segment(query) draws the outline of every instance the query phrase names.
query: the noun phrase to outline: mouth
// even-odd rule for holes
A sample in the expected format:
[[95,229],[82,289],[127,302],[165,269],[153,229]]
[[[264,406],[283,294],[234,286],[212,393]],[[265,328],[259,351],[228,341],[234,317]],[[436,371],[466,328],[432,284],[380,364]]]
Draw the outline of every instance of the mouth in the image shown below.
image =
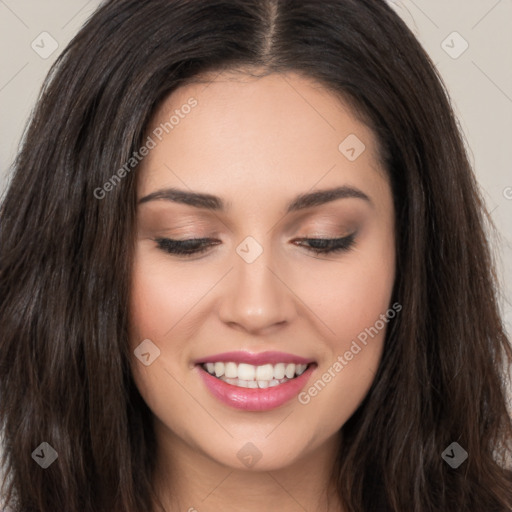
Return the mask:
[[255,365],[244,363],[236,363],[232,361],[212,363],[214,362],[203,363],[201,366],[206,372],[220,380],[230,385],[243,388],[262,389],[278,386],[296,378],[303,374],[311,364],[280,363],[274,364]]
[[298,395],[305,386],[317,366],[315,361],[310,360],[289,354],[270,352],[259,354],[252,354],[245,352],[232,352],[210,357],[201,361],[197,361],[195,365],[206,387],[214,397],[224,404],[239,409],[250,411],[264,411],[276,408],[288,402]]

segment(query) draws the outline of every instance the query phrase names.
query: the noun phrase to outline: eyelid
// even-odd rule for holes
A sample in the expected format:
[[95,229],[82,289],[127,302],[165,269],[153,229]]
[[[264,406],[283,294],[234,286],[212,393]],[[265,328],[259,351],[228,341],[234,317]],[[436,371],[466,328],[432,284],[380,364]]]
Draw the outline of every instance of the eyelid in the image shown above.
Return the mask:
[[[198,238],[192,238],[181,240],[166,238],[156,238],[155,241],[160,249],[171,254],[182,255],[186,256],[195,254],[206,251],[210,247],[214,245],[218,245],[221,241],[208,238],[196,237]],[[192,250],[194,247],[199,249]]]

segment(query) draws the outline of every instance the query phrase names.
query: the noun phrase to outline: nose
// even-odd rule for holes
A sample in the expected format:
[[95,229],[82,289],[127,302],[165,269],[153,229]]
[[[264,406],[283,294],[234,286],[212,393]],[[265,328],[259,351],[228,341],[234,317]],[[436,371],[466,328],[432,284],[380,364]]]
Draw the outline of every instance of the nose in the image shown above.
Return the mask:
[[226,285],[222,290],[223,295],[219,308],[220,319],[226,324],[233,328],[252,334],[268,334],[277,329],[281,328],[292,321],[296,314],[294,296],[290,284],[286,282],[286,272],[280,272],[277,264],[272,259],[271,250],[263,250],[260,256],[250,264],[236,254],[233,261],[234,268],[229,274]]

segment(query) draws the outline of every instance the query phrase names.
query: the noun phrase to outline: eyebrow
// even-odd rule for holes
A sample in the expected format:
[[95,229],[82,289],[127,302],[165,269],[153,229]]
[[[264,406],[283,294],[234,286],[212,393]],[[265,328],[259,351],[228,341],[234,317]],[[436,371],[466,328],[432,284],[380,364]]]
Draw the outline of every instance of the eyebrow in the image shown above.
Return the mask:
[[[373,203],[368,195],[354,187],[345,185],[338,187],[300,194],[287,203],[286,209],[286,213],[296,212],[304,209],[317,206],[340,199],[353,198],[361,199],[368,202],[373,206]],[[141,204],[156,200],[165,200],[188,205],[198,208],[210,209],[216,211],[226,211],[230,204],[225,202],[219,197],[214,195],[203,193],[182,190],[174,188],[167,188],[153,192],[148,195],[141,198],[138,203]]]

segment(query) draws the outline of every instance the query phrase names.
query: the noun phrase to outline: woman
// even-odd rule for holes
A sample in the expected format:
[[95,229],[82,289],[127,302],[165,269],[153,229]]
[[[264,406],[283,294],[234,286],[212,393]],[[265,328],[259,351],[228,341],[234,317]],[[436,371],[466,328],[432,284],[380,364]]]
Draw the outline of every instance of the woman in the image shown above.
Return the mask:
[[484,226],[487,219],[446,92],[430,60],[405,25],[385,2],[365,0],[120,1],[104,3],[60,56],[46,82],[1,209],[0,323],[1,327],[0,380],[6,504],[19,512],[284,510],[337,511],[506,511],[512,507],[510,459],[511,419],[507,411],[505,377],[512,355],[496,302],[496,283]]

